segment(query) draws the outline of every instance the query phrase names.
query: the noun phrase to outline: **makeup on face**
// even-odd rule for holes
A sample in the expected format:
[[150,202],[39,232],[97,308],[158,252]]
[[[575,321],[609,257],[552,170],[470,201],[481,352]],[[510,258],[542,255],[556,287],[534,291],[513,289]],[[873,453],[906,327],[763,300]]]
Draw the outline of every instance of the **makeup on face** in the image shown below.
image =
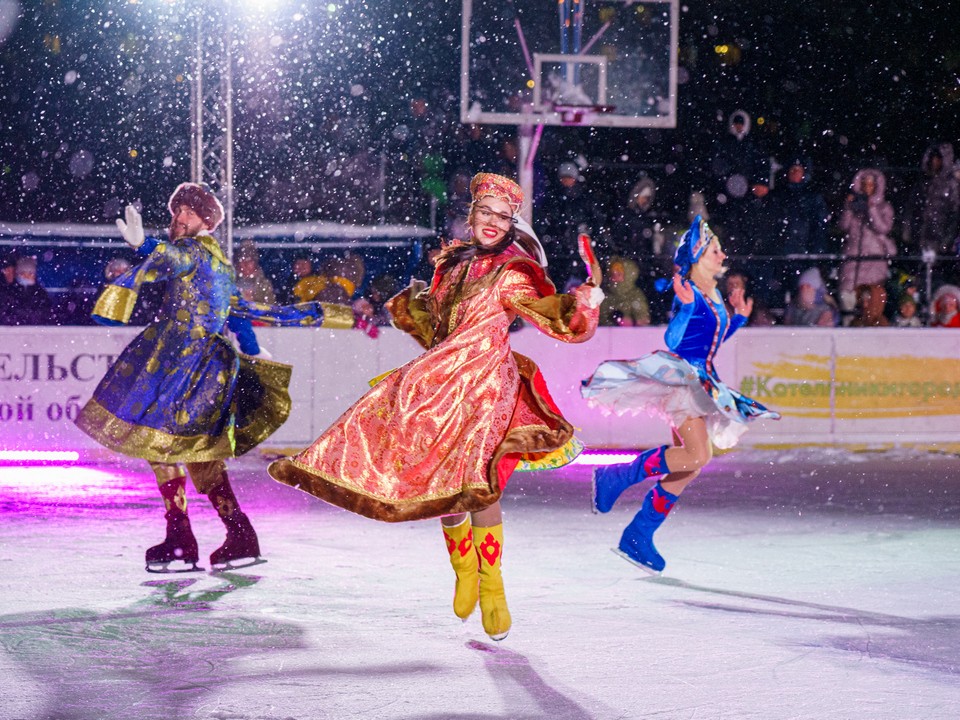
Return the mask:
[[486,245],[493,245],[500,241],[513,225],[513,218],[508,204],[497,200],[487,199],[473,207],[473,232],[479,243]]

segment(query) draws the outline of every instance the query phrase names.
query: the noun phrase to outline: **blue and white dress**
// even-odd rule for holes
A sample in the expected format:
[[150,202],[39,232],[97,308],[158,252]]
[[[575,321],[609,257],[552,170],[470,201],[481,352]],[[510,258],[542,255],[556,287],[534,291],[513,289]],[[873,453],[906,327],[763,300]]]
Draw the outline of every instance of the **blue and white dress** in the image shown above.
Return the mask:
[[746,429],[748,421],[758,418],[779,419],[780,415],[722,383],[712,363],[720,345],[747,322],[745,317],[736,313],[731,320],[722,301],[708,298],[691,282],[695,299],[687,305],[674,298],[673,317],[664,336],[670,352],[659,350],[635,360],[612,360],[603,362],[591,377],[582,383],[581,394],[592,407],[618,414],[646,412],[663,418],[676,428],[689,418],[705,418],[709,438],[716,447],[722,449],[733,447]]

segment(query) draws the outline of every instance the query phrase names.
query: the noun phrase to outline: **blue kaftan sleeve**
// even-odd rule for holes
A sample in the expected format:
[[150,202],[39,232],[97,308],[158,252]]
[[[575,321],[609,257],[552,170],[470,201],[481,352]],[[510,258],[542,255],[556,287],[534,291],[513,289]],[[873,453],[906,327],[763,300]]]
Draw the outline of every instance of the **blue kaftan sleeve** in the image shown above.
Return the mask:
[[730,318],[729,327],[724,337],[724,341],[728,340],[736,330],[747,324],[748,318],[745,316],[735,312]]
[[352,307],[332,303],[316,302],[309,302],[283,306],[250,302],[235,294],[231,299],[230,315],[252,320],[275,326],[318,326],[327,328],[350,329],[356,324]]
[[250,320],[231,313],[227,319],[228,329],[236,335],[241,352],[247,355],[254,356],[260,354],[260,347],[258,342]]
[[696,299],[692,302],[684,304],[674,297],[673,306],[673,316],[670,322],[665,333],[665,341],[667,346],[671,351],[675,351],[682,341],[686,332],[688,324],[693,316],[696,304]]
[[145,258],[150,255],[160,242],[158,239],[151,236],[147,236],[139,248],[135,249],[138,255]]
[[121,275],[105,288],[98,298],[91,314],[94,320],[101,324],[112,325],[125,324],[129,322],[142,284],[162,281],[175,277],[180,277],[192,271],[197,265],[197,252],[203,252],[197,245],[180,247],[172,243],[162,243],[150,237],[144,241],[140,249],[149,249],[149,254],[140,264]]

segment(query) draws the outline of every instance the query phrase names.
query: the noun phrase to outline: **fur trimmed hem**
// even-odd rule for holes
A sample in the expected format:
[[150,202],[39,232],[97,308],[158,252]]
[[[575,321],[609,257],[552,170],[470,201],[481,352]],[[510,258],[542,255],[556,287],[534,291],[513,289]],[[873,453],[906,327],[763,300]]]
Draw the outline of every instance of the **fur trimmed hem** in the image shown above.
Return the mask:
[[273,479],[314,496],[330,504],[360,515],[376,520],[393,523],[434,518],[448,515],[482,510],[500,499],[500,492],[494,493],[487,488],[468,488],[455,495],[427,500],[417,500],[401,503],[392,503],[356,492],[304,469],[288,459],[281,459],[270,464],[267,471]]

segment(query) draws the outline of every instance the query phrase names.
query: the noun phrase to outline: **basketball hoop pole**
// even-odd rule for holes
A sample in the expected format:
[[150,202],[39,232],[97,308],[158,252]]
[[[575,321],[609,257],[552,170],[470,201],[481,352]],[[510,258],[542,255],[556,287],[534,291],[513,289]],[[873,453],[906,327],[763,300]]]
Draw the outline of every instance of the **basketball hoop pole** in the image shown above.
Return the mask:
[[543,123],[527,123],[518,126],[518,181],[527,201],[520,211],[521,217],[530,224],[533,225],[533,204],[534,180],[533,165],[544,128]]

